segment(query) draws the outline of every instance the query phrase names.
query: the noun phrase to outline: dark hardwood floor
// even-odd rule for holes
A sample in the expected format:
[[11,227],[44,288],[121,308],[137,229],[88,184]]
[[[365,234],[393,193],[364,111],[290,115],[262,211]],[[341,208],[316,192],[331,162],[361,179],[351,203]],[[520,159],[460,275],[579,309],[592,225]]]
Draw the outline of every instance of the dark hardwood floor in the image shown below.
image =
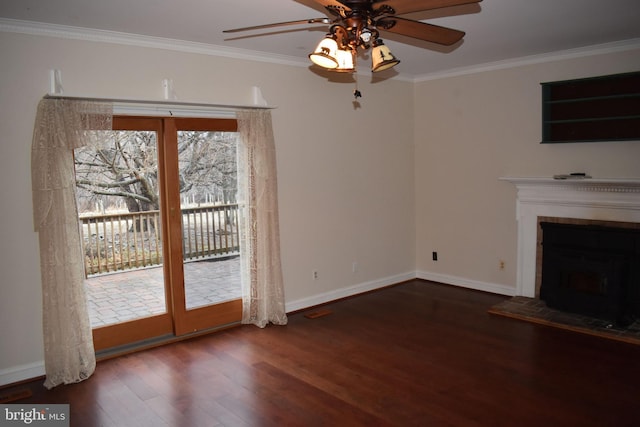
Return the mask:
[[23,403],[70,403],[72,426],[177,426],[453,426],[640,426],[640,347],[487,314],[488,308],[506,297],[417,280],[327,305],[332,314],[310,320],[301,313],[290,315],[288,326],[260,328],[243,326],[194,339],[100,362],[93,377],[83,382],[46,391],[39,382],[29,384],[34,394]]

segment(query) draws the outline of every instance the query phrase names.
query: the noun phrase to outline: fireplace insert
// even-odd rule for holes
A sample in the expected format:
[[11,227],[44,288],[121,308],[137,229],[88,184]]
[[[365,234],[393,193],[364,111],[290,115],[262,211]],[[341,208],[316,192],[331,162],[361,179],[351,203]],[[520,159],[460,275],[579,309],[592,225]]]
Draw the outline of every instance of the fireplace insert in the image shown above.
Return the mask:
[[542,279],[540,291],[540,297],[549,307],[612,321],[618,326],[624,327],[633,322],[640,314],[640,230],[631,228],[622,228],[594,225],[584,225],[541,222],[543,247],[542,258]]

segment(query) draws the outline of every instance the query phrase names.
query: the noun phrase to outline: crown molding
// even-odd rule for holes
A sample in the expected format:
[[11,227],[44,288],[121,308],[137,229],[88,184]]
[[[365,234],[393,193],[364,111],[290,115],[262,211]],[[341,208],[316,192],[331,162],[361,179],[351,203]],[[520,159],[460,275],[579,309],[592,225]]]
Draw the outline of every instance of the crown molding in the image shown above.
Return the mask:
[[[308,68],[310,63],[305,59],[283,55],[267,54],[263,52],[188,41],[103,30],[4,18],[0,18],[0,32],[6,32],[96,42],[169,50],[180,52],[222,57],[245,60]],[[426,81],[542,63],[617,52],[640,49],[640,39],[631,39],[613,43],[590,46],[582,48],[523,57],[465,67],[455,68],[438,72],[414,76],[403,73],[396,74],[391,79],[417,83]],[[358,75],[371,76],[369,71],[358,71]]]
[[585,57],[626,51],[640,49],[640,38],[632,39],[580,48],[522,57],[465,67],[450,69],[445,71],[434,73],[429,73],[419,76],[414,79],[414,83],[466,75],[511,68]]
[[119,32],[38,22],[0,18],[0,32],[6,32],[76,40],[116,44],[140,47],[160,49],[189,53],[255,61],[275,63],[284,65],[309,67],[308,61],[303,61],[289,56],[269,54],[262,52],[243,49],[223,47],[223,46],[158,37]]
[[[276,64],[308,68],[310,65],[307,59],[284,55],[268,54],[263,52],[188,41],[112,31],[37,22],[33,21],[17,20],[0,17],[0,32],[6,32],[40,36],[86,41],[116,44],[139,47],[169,50],[185,53],[189,53]],[[414,77],[404,74],[398,74],[391,79],[412,82]],[[371,76],[371,71],[358,71],[357,75]]]

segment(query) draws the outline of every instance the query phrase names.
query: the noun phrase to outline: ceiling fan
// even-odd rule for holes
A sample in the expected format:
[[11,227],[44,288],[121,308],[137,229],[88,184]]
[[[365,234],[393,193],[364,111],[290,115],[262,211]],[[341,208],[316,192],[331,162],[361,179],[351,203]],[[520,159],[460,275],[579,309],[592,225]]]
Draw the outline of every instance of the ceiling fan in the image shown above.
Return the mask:
[[330,25],[329,32],[309,56],[312,62],[326,69],[341,72],[354,72],[358,48],[366,50],[372,47],[371,55],[373,72],[383,71],[397,65],[400,61],[393,55],[380,37],[380,30],[447,46],[455,44],[462,39],[465,33],[461,31],[400,17],[398,15],[447,7],[480,2],[482,0],[314,0],[327,10],[329,17],[284,22],[225,30],[224,33],[230,33],[271,28],[281,26],[305,24],[321,24]]

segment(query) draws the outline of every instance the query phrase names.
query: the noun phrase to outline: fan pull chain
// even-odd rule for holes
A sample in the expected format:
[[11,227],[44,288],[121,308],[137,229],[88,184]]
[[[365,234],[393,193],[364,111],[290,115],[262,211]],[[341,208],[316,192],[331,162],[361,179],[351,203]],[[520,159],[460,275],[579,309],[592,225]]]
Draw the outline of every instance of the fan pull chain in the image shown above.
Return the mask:
[[362,95],[358,88],[358,78],[356,73],[354,73],[355,87],[353,93],[355,101],[356,100],[361,97],[362,97]]

